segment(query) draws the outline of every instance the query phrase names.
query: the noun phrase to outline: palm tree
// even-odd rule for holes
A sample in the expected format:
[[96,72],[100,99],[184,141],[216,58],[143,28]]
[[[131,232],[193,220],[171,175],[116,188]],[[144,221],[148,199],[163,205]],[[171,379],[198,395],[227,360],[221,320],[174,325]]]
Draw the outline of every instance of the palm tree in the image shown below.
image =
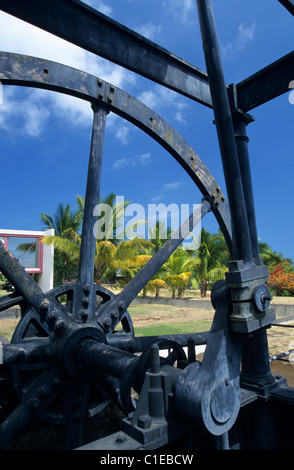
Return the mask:
[[194,261],[189,255],[186,250],[180,247],[173,252],[164,265],[163,268],[165,272],[163,279],[172,292],[172,298],[175,298],[176,290],[178,291],[178,298],[182,297],[184,289],[188,287],[191,278]]
[[[112,216],[112,224],[106,223],[106,229],[103,238],[96,241],[95,265],[94,277],[96,282],[100,284],[103,276],[108,273],[113,277],[114,273],[119,269],[128,268],[145,264],[150,257],[144,254],[144,250],[149,249],[153,246],[149,241],[135,238],[131,240],[119,240],[122,238],[121,231],[123,228],[120,223],[120,218],[130,201],[124,201],[119,204],[115,204],[116,195],[113,192],[99,202],[106,205],[111,208]],[[66,225],[58,216],[53,219],[49,216],[42,214],[43,221],[46,223],[48,228],[56,228],[56,235],[44,237],[42,241],[49,244],[53,243],[59,253],[66,259],[77,265],[79,259],[81,242],[81,237],[76,230],[80,228],[83,216],[85,200],[81,196],[77,196],[77,211],[71,215],[69,204],[66,208],[66,216],[72,216],[71,226],[61,231]],[[62,205],[59,205],[58,211],[62,216],[64,211]],[[137,224],[142,221],[136,221]],[[79,220],[79,224],[75,223]]]
[[280,253],[274,252],[268,243],[259,241],[259,248],[260,256],[263,260],[264,264],[268,266],[270,273],[274,270],[277,265],[285,262],[289,263],[289,265],[293,266],[293,264],[292,260],[288,258],[284,258],[284,256]]
[[154,252],[158,251],[164,244],[165,243],[167,239],[171,238],[172,233],[172,229],[169,225],[166,229],[163,221],[156,221],[155,225],[151,228],[148,225],[148,237],[150,241],[154,246]]
[[71,210],[70,203],[65,206],[60,202],[53,218],[49,215],[41,213],[41,219],[43,224],[46,229],[55,229],[55,236],[46,236],[41,241],[47,244],[53,243],[56,249],[54,253],[54,284],[57,285],[64,282],[65,278],[70,279],[77,268],[77,262],[80,246],[80,237],[78,233],[82,223],[82,216],[80,212]]
[[210,234],[205,228],[201,228],[201,241],[199,247],[196,252],[193,269],[193,274],[199,283],[200,285],[200,289],[201,297],[206,297],[207,293],[208,287],[217,280],[224,278],[227,267],[227,263],[229,259],[229,252],[223,236],[220,232],[216,234]]

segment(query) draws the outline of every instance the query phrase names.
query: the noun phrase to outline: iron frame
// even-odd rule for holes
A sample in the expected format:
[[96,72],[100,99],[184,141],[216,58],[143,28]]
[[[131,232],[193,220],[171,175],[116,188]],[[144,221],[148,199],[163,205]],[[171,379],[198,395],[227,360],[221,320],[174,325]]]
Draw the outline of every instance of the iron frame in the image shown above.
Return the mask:
[[[223,283],[215,287],[216,316],[207,340],[207,349],[200,371],[197,363],[191,363],[177,379],[177,387],[174,391],[178,410],[186,412],[185,403],[186,398],[199,419],[213,435],[219,436],[220,445],[229,447],[228,430],[233,430],[240,406],[259,400],[284,402],[293,407],[294,391],[285,385],[285,381],[275,378],[270,371],[265,327],[271,324],[274,318],[266,298],[265,286],[267,271],[259,259],[246,127],[252,119],[247,112],[288,91],[294,60],[293,52],[239,83],[228,86],[224,79],[212,9],[210,0],[196,0],[208,73],[202,71],[77,0],[43,2],[18,0],[0,0],[1,9],[190,98],[214,110],[229,202],[226,202],[220,188],[194,150],[161,118],[129,95],[97,78],[56,63],[22,56],[22,64],[19,68],[20,56],[2,53],[0,57],[0,80],[5,84],[31,86],[59,91],[77,96],[90,102],[94,112],[92,142],[89,163],[86,204],[89,211],[86,215],[83,228],[84,237],[74,310],[76,317],[84,323],[92,319],[86,314],[81,301],[87,285],[90,306],[94,295],[92,269],[88,256],[93,250],[93,240],[86,238],[92,224],[91,209],[99,196],[99,185],[103,148],[103,133],[107,112],[112,111],[133,123],[162,145],[184,168],[203,194],[202,215],[212,210],[223,231],[232,256],[225,288]],[[112,328],[122,319],[129,304],[148,277],[162,264],[176,247],[177,243],[167,243],[162,251],[154,258],[121,295],[111,299],[100,308],[95,333],[89,340],[78,327],[70,331],[67,314],[55,301],[53,297],[47,298],[1,246],[1,269],[15,285],[27,304],[41,316],[46,312],[55,310],[53,325],[46,316],[49,332],[59,338],[63,354],[71,355],[67,344],[76,346],[79,339],[79,358],[84,367],[95,352],[103,370],[102,349],[112,355],[119,373],[133,362],[133,356],[122,352],[116,358],[117,351],[109,344],[102,345],[115,311],[116,315]],[[161,383],[163,394],[172,389],[175,372],[163,372],[156,355],[142,391],[143,398],[138,407],[153,418],[159,418],[157,407],[162,395],[157,395],[157,401],[149,401],[145,390]],[[142,422],[123,424],[128,435],[135,437],[133,448],[149,448],[167,443],[155,434]],[[37,390],[34,389],[16,411],[4,425],[4,431],[29,419]],[[246,396],[240,399],[237,376],[241,344],[243,368],[241,383]],[[160,415],[158,432],[168,436],[166,416]],[[278,0],[288,11],[293,14],[293,0]],[[12,361],[21,354],[18,346],[13,360],[12,350],[8,345],[6,353]],[[233,406],[224,400],[224,389],[233,400]],[[208,394],[199,388],[200,382],[207,383]],[[71,443],[81,441],[76,436],[68,436]],[[78,435],[82,429],[79,423],[74,428]],[[167,128],[173,139],[165,138]],[[55,369],[53,374],[57,380],[59,372]],[[191,219],[187,224],[186,230],[191,229]],[[256,435],[250,445],[259,441]],[[216,357],[214,344],[218,344]],[[64,331],[69,332],[63,341]],[[69,417],[73,413],[70,404]],[[112,442],[112,435],[107,442]]]

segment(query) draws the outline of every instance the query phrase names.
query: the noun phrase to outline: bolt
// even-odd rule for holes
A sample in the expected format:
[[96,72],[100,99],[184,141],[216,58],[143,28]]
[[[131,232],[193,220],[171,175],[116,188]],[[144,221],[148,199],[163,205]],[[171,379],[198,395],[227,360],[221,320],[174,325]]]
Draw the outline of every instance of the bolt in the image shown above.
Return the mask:
[[111,314],[111,316],[115,321],[118,317],[118,315],[116,311],[113,311]]
[[116,439],[115,443],[118,444],[122,444],[126,442],[127,441],[127,437],[122,433],[119,433],[116,438]]
[[110,87],[110,92],[112,92],[112,94],[115,90],[115,88],[112,84]]
[[83,291],[86,295],[87,292],[89,294],[91,290],[91,288],[89,284],[85,284],[83,287]]
[[119,310],[125,310],[125,302],[121,301],[118,303],[118,306]]
[[160,372],[160,362],[159,351],[159,347],[157,343],[155,343],[151,345],[151,371],[154,375],[155,374]]
[[82,303],[85,307],[89,305],[89,298],[88,297],[84,297],[82,300]]
[[103,321],[103,326],[106,331],[107,331],[109,330],[111,325],[111,322],[108,318]]
[[63,319],[62,321],[61,319],[57,321],[54,328],[55,333],[59,333],[63,332],[63,331],[65,327],[65,323],[64,325]]
[[103,99],[103,93],[98,93],[98,97],[99,99]]
[[42,302],[40,306],[40,309],[41,313],[47,313],[48,310],[50,305],[48,300],[46,299],[43,301]]
[[148,415],[143,415],[138,418],[138,427],[140,427],[142,429],[146,429],[150,428],[151,424],[151,417]]
[[98,79],[98,86],[101,87],[102,87],[103,82],[102,81],[101,79]]
[[50,320],[55,320],[56,318],[56,312],[57,311],[53,310],[49,313],[48,318]]
[[82,321],[85,322],[87,321],[89,315],[89,311],[87,310],[83,310],[81,314]]
[[109,102],[107,103],[112,103],[112,99],[113,101],[112,97],[108,96],[107,101]]
[[267,301],[271,301],[272,299],[272,297],[271,296],[266,294],[262,294],[261,297],[261,302],[264,303]]

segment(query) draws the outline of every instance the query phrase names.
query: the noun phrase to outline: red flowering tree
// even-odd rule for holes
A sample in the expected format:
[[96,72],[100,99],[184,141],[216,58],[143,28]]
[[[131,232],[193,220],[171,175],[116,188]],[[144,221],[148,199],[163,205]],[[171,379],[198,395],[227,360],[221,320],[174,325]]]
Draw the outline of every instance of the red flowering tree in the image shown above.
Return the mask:
[[269,277],[268,286],[271,291],[275,295],[279,296],[286,295],[294,296],[294,275],[293,268],[288,261],[283,261],[276,266],[271,273]]

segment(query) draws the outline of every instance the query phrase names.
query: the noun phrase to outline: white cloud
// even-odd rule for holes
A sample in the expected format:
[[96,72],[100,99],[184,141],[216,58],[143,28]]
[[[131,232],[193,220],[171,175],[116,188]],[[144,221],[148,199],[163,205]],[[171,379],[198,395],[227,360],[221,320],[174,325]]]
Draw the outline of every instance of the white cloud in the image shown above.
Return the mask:
[[137,98],[141,101],[147,106],[160,114],[168,108],[168,117],[172,116],[170,110],[172,109],[173,114],[173,118],[179,122],[184,122],[184,119],[182,115],[182,111],[189,105],[183,101],[183,98],[173,91],[155,84],[155,86],[151,89],[147,90],[141,93]]
[[113,169],[121,169],[125,167],[143,166],[149,163],[151,157],[151,153],[144,153],[139,155],[138,155],[131,159],[124,158],[116,160],[113,165]]
[[192,19],[194,22],[197,14],[195,0],[164,0],[163,5],[167,12],[172,14],[177,21],[177,22],[186,23],[191,21]]
[[187,123],[187,121],[183,118],[182,113],[178,112],[175,115],[175,119],[180,123],[186,125]]
[[176,190],[183,186],[184,183],[181,181],[177,181],[175,182],[171,182],[164,185],[163,188],[169,190]]
[[17,137],[20,135],[28,135],[32,137],[39,137],[47,122],[50,114],[44,107],[35,100],[36,90],[26,93],[22,101],[15,100],[13,90],[10,88],[5,88],[2,105],[0,107],[0,129],[5,130],[12,138]]
[[221,45],[221,50],[224,58],[231,58],[238,52],[242,50],[254,39],[256,28],[254,20],[251,25],[247,26],[243,23],[240,24],[238,28],[238,33],[235,39],[231,42],[225,45]]
[[153,23],[150,22],[141,26],[135,27],[134,29],[136,32],[152,41],[156,41],[161,31],[161,25],[156,25]]
[[120,125],[122,126],[117,127],[115,131],[115,135],[118,140],[124,145],[127,145],[128,143],[128,136],[130,129],[129,127],[125,125]]
[[116,169],[120,169],[126,166],[128,166],[132,165],[130,161],[131,160],[129,160],[125,158],[121,159],[116,160],[114,164],[113,163],[113,168]]
[[[39,57],[54,61],[82,70],[108,81],[118,87],[123,88],[128,84],[134,84],[135,76],[126,70],[53,35],[0,11],[0,34],[1,50],[10,52]],[[16,119],[22,120],[22,130],[32,136],[38,137],[45,126],[49,113],[53,113],[58,117],[69,120],[74,125],[88,124],[92,117],[92,111],[89,104],[82,100],[58,93],[50,93],[42,94],[40,90],[35,90],[27,94],[24,101],[16,89],[6,94],[4,108],[1,104],[1,115],[0,120],[2,129],[8,130],[8,124],[4,124],[4,116],[12,119],[9,125],[11,127]],[[102,2],[88,2],[102,11],[110,13],[111,8]],[[32,104],[30,99],[35,99]]]
[[154,202],[157,202],[161,200],[162,200],[162,196],[160,195],[158,196],[156,196],[152,198],[153,203]]

